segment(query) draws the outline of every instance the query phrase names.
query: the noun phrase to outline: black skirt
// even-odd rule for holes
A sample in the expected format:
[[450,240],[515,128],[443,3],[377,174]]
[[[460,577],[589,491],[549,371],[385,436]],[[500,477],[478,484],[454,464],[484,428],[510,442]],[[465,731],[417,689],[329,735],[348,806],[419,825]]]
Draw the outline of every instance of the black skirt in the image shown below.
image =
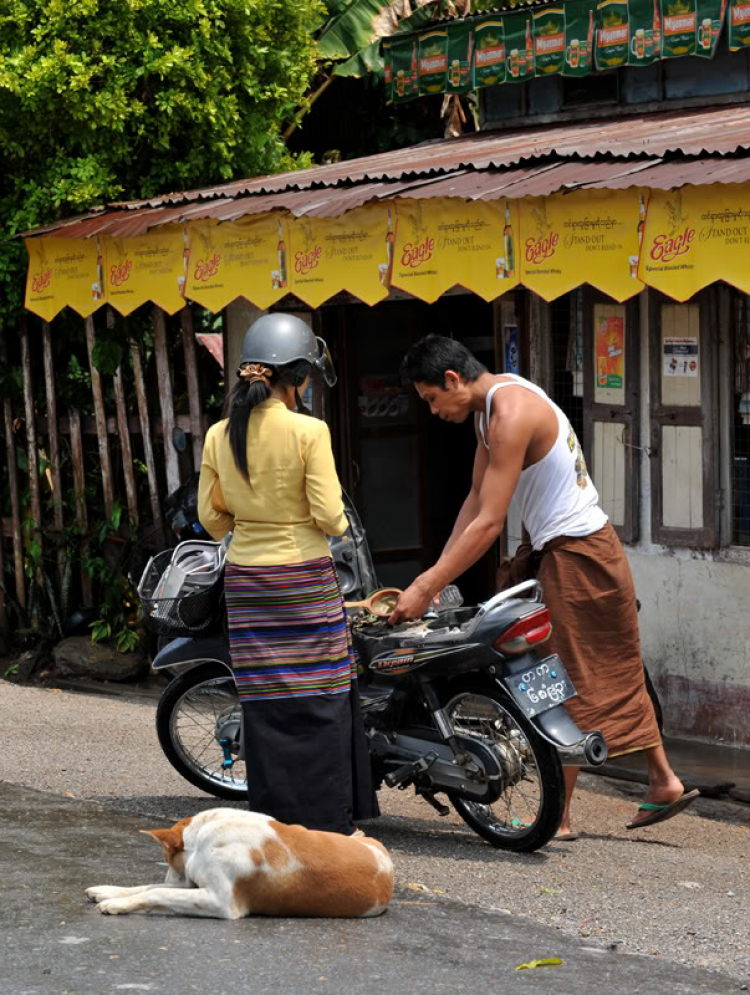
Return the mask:
[[369,758],[355,680],[349,692],[242,702],[249,809],[269,815],[281,822],[301,825],[309,829],[351,834],[357,820],[377,817],[379,809],[372,783]]

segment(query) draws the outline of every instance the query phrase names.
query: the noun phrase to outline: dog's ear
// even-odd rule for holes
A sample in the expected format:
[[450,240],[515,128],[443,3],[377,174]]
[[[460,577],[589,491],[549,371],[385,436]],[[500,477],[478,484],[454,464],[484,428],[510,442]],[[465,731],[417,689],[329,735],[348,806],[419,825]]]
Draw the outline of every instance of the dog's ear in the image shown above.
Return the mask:
[[142,830],[139,832],[153,837],[169,852],[175,852],[183,849],[183,845],[182,832],[181,828],[174,827],[167,829]]

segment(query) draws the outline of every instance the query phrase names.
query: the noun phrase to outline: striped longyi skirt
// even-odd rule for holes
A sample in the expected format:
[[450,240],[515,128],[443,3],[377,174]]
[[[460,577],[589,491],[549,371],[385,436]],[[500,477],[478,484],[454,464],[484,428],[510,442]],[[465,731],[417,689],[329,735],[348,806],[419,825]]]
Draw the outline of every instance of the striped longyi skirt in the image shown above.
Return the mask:
[[301,563],[275,566],[242,566],[226,563],[225,588],[231,657],[235,680],[243,711],[243,729],[250,808],[287,823],[300,824],[306,828],[351,833],[355,820],[378,815],[356,687],[356,673],[343,601],[332,559],[323,557]]

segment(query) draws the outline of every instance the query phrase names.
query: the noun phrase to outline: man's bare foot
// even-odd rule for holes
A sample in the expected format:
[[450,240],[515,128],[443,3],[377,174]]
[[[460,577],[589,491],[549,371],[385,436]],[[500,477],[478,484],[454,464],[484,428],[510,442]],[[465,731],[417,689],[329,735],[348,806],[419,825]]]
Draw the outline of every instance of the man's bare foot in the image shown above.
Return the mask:
[[654,823],[654,813],[659,810],[651,807],[652,806],[667,808],[684,796],[684,786],[677,776],[672,773],[668,777],[658,782],[650,782],[643,805],[649,806],[647,808],[639,807],[636,817],[628,825],[635,828],[641,823]]

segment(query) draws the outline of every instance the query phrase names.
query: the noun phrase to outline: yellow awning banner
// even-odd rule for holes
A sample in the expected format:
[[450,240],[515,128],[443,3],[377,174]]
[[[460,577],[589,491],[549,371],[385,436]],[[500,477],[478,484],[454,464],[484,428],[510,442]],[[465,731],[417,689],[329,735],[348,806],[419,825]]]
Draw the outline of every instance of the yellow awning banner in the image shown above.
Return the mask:
[[187,244],[183,226],[174,225],[150,230],[147,234],[133,238],[102,237],[105,261],[105,289],[107,302],[123,315],[128,315],[144,303],[152,302],[170,315],[178,311],[185,305],[183,293],[187,260]]
[[586,282],[621,303],[644,289],[638,275],[639,241],[643,231],[647,196],[645,192],[632,189],[623,191],[583,191],[521,200],[521,283],[546,300],[551,301]]
[[430,304],[453,286],[459,285],[488,300],[492,300],[518,285],[518,202],[506,200],[467,203],[457,199],[438,198],[423,200],[402,200],[398,202],[396,239],[392,279],[393,285]]
[[747,252],[750,245],[750,184],[717,184],[704,187],[684,187],[673,192],[656,191],[652,194],[648,209],[640,268],[641,278],[649,285],[678,301],[684,301],[715,281],[723,280],[746,293],[750,293],[750,269],[747,264]]
[[26,288],[25,307],[46,321],[50,321],[66,306],[70,306],[83,317],[88,317],[105,302],[103,283],[103,261],[98,249],[97,240],[51,238],[25,239],[29,260]]
[[244,297],[259,308],[266,309],[288,292],[283,220],[279,215],[251,216],[235,222],[198,221],[188,223],[189,243],[189,262],[187,270],[186,296],[214,313],[219,312],[238,297]]
[[289,290],[313,309],[337,293],[346,290],[371,306],[388,295],[387,278],[392,231],[387,225],[394,224],[394,209],[387,205],[371,205],[348,212],[340,218],[330,219],[302,217],[288,221],[289,240],[289,255],[287,266],[289,273]]

